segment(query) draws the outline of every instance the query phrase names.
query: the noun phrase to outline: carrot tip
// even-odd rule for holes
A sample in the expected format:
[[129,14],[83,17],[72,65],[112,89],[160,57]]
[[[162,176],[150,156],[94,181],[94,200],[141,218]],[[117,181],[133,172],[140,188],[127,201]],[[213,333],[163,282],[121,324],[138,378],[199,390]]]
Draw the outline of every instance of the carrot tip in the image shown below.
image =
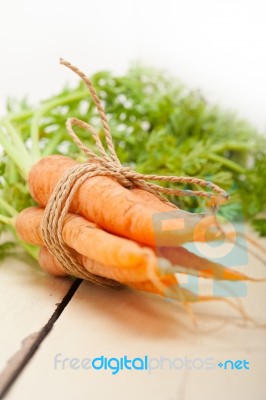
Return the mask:
[[171,274],[180,273],[192,275],[202,277],[210,277],[209,274],[202,271],[176,264],[173,265],[171,262],[164,258],[160,257],[159,259],[158,257],[158,267],[160,274],[164,275]]

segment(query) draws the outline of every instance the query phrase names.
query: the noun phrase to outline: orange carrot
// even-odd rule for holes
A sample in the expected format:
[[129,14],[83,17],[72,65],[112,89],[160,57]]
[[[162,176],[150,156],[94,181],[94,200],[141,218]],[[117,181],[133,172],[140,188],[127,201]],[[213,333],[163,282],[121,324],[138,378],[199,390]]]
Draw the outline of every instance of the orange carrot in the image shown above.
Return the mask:
[[[121,276],[115,276],[109,273],[111,269],[81,255],[74,251],[73,254],[80,264],[83,265],[86,270],[92,273],[97,273],[100,271],[104,273],[101,276],[108,278],[115,279],[119,282],[134,289],[160,295],[161,296],[180,301],[185,303],[198,301],[202,300],[202,298],[188,290],[179,286],[177,279],[174,275],[167,275],[160,277],[158,275],[157,280],[148,280],[141,282],[132,282],[120,280]],[[39,255],[39,263],[42,269],[50,274],[58,276],[65,276],[64,268],[60,264],[48,250],[46,247],[41,247]]]
[[[160,295],[173,300],[182,302],[185,306],[187,311],[194,322],[195,322],[194,314],[188,306],[191,303],[202,301],[208,301],[219,300],[227,303],[241,314],[245,319],[249,319],[249,318],[241,306],[242,305],[233,304],[230,300],[213,296],[201,296],[194,293],[187,289],[180,286],[175,276],[173,275],[166,275],[161,277],[157,276],[156,278],[142,282],[120,282],[128,286],[138,290]],[[42,247],[39,254],[39,263],[43,270],[51,274],[59,276],[64,276],[65,274],[64,269],[49,251],[44,247]],[[84,257],[73,251],[73,254],[81,265],[83,265],[85,269],[93,273],[100,271],[98,270],[110,271],[110,269],[102,266],[99,269],[99,263],[95,262]],[[111,275],[101,275],[107,277]]]
[[[88,258],[107,266],[115,272],[110,272],[117,275],[119,270],[123,270],[121,273],[127,277],[127,280],[133,280],[142,281],[147,279],[148,273],[148,266],[158,273],[157,259],[152,249],[141,246],[131,240],[119,237],[104,231],[82,217],[72,214],[68,214],[63,224],[63,229],[62,234],[64,242],[71,248]],[[41,227],[44,214],[44,210],[36,207],[32,207],[24,210],[16,216],[15,227],[18,235],[21,239],[30,244],[43,246],[45,244],[42,237]]]
[[[116,276],[110,273],[111,269],[106,266],[100,264],[81,255],[74,251],[72,253],[80,264],[88,271],[92,273],[97,273],[102,272],[101,276],[108,278],[114,279],[131,287],[136,289],[166,296],[171,291],[171,287],[175,288],[178,283],[176,277],[173,275],[166,275],[160,278],[159,278],[162,284],[162,286],[155,285],[153,282],[148,280],[143,282],[133,282],[121,281],[121,276]],[[67,275],[64,269],[56,258],[50,253],[46,247],[41,247],[39,255],[39,263],[42,269],[48,273],[57,276],[65,276]]]
[[[169,219],[179,221],[179,228],[170,233],[168,239],[164,231],[164,238],[168,241],[168,245],[174,243],[174,245],[181,244],[187,242],[199,240],[203,241],[215,239],[219,233],[216,221],[214,217],[203,218],[202,215],[194,214],[159,203],[156,197],[151,203],[151,194],[140,195],[139,191],[126,189],[113,179],[103,176],[96,176],[86,180],[80,187],[73,199],[70,209],[70,212],[78,213],[107,231],[126,237],[147,245],[156,245],[157,233],[161,234],[161,229],[159,225],[159,232],[154,227],[154,218],[156,218],[156,213],[164,211],[175,212],[174,216],[169,213]],[[56,184],[62,176],[64,172],[76,165],[75,161],[67,157],[56,155],[52,155],[41,160],[32,166],[29,177],[29,185],[30,193],[38,204],[43,207],[46,206]],[[199,224],[199,229],[195,229]],[[149,201],[146,200],[149,195]],[[203,235],[203,230],[206,234]]]
[[68,273],[66,272],[64,268],[54,256],[50,253],[46,247],[41,247],[39,252],[38,261],[40,266],[43,270],[49,274],[56,276],[65,277],[63,276],[68,276]]
[[[128,239],[122,238],[106,232],[82,217],[72,214],[68,214],[64,222],[62,231],[63,239],[68,246],[84,257],[81,262],[82,266],[86,264],[86,258],[99,264],[98,269],[95,267],[93,273],[121,281],[143,282],[150,278],[150,273],[160,274],[172,274],[176,272],[191,273],[201,276],[217,279],[232,280],[243,280],[247,278],[244,275],[211,261],[198,256],[181,247],[169,248],[159,248],[159,258],[156,257],[154,249],[143,247]],[[20,238],[28,243],[41,246],[45,245],[42,237],[41,226],[44,214],[44,210],[36,207],[31,207],[21,212],[16,218],[16,231]]]
[[[116,281],[136,289],[162,295],[163,296],[167,296],[168,291],[170,291],[172,286],[174,289],[178,283],[176,277],[173,275],[166,275],[158,278],[161,284],[162,285],[157,285],[153,282],[148,280],[143,282],[129,282],[122,279],[121,273],[116,274],[114,270],[95,261],[81,255],[74,251],[72,251],[72,254],[83,267],[88,271],[95,274],[108,278],[116,280]],[[50,274],[57,276],[65,276],[67,275],[64,269],[61,265],[59,261],[50,253],[46,247],[41,247],[39,255],[39,264],[43,270]]]
[[178,209],[179,208],[174,205],[168,204],[162,201],[154,195],[151,193],[141,189],[137,188],[132,188],[130,191],[137,197],[139,201],[142,201],[145,206],[150,207],[155,211],[162,212],[166,212],[178,210]]
[[[203,273],[202,276],[211,278],[219,280],[228,280],[233,281],[244,280],[248,279],[245,275],[241,273],[230,268],[228,268],[218,263],[199,256],[180,246],[176,246],[175,248],[171,247],[163,247],[157,250],[157,255],[170,261],[172,265],[177,265],[185,267],[183,272],[191,273],[195,270]],[[177,267],[177,272],[179,272]]]

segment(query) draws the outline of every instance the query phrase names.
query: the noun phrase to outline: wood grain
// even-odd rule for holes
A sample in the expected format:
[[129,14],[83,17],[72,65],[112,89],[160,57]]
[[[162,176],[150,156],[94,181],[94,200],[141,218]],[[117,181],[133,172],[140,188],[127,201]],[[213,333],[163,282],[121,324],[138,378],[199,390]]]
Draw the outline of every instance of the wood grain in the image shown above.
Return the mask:
[[[119,399],[160,400],[164,399],[171,400],[175,399],[192,400],[199,398],[220,400],[238,398],[245,400],[252,398],[262,400],[266,398],[266,387],[264,382],[266,353],[266,328],[250,323],[245,323],[242,318],[226,304],[215,302],[195,305],[194,310],[198,326],[194,326],[182,306],[166,301],[161,298],[127,289],[117,290],[98,287],[84,281],[51,332],[10,391],[6,399],[23,398],[37,398],[41,400],[57,397],[67,399],[77,398],[81,400],[114,398]],[[122,371],[113,376],[110,370],[87,370],[70,368],[68,361],[63,369],[60,363],[55,369],[55,357],[58,353],[60,358],[91,358],[103,355],[107,357],[142,357],[147,354],[150,359],[163,357],[163,368],[149,371]],[[246,310],[259,324],[266,323],[266,283],[248,283],[247,296],[241,299]],[[247,359],[250,363],[250,370],[223,370],[216,365],[228,359],[237,360]],[[215,369],[180,367],[181,360],[205,359],[208,357],[215,361]],[[243,269],[254,276],[265,277],[265,267],[253,256],[249,256],[248,264]],[[177,368],[170,368],[168,359],[179,359]],[[203,292],[211,289],[202,280],[200,290]]]
[[[0,291],[1,295],[0,308],[0,319],[1,323],[0,336],[0,374],[6,369],[9,370],[9,374],[1,375],[1,385],[3,385],[5,380],[21,361],[22,357],[26,354],[29,347],[29,343],[33,343],[41,330],[50,318],[61,301],[68,291],[73,282],[69,279],[60,279],[47,275],[38,268],[37,264],[32,261],[22,253],[17,257],[7,258],[0,265]],[[9,362],[13,358],[11,364]]]

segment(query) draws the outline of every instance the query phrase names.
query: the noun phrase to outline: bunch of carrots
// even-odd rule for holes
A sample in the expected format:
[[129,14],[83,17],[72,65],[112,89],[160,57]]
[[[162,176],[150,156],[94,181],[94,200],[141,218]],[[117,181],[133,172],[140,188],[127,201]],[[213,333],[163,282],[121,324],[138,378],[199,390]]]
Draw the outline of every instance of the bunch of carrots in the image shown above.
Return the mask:
[[[179,285],[176,273],[184,273],[206,278],[235,281],[248,279],[245,275],[197,255],[182,247],[185,243],[196,241],[217,240],[222,235],[214,215],[208,215],[189,213],[161,200],[153,194],[137,187],[127,188],[112,177],[104,176],[93,176],[83,182],[72,199],[68,213],[63,222],[62,231],[63,241],[68,247],[71,254],[84,269],[97,277],[106,278],[106,283],[116,283],[164,296],[186,303],[204,300],[211,300],[215,297],[200,296]],[[66,270],[51,252],[47,249],[43,235],[42,226],[45,215],[45,209],[56,186],[64,174],[78,163],[72,159],[61,155],[50,155],[33,164],[27,171],[23,171],[27,177],[29,192],[37,205],[26,209],[7,221],[13,225],[20,240],[31,245],[39,246],[40,250],[38,256],[39,264],[44,271],[56,276],[64,276],[69,275]],[[154,217],[160,213],[169,213],[171,225],[181,223],[181,229],[167,230],[162,234],[163,240],[158,242],[158,234],[154,227]]]
[[[198,296],[179,286],[175,273],[180,272],[192,273],[205,277],[228,280],[238,280],[245,279],[244,275],[224,267],[190,252],[180,245],[187,242],[205,240],[205,235],[201,236],[202,230],[208,232],[210,239],[215,239],[217,232],[214,226],[213,217],[204,217],[199,214],[194,214],[181,210],[175,210],[176,222],[184,221],[185,228],[171,231],[165,234],[161,248],[156,241],[156,234],[153,221],[154,215],[160,213],[173,214],[173,206],[164,203],[152,194],[139,188],[127,189],[113,179],[101,176],[96,176],[86,180],[80,187],[75,196],[70,207],[70,211],[64,221],[62,233],[64,241],[80,264],[89,272],[135,288],[141,290],[148,291],[181,300],[190,301],[200,300]],[[75,165],[75,161],[67,157],[59,155],[52,155],[41,160],[31,167],[28,180],[29,191],[40,207],[31,207],[24,210],[16,216],[14,223],[17,234],[24,241],[30,244],[40,246],[39,263],[42,268],[51,274],[61,276],[67,275],[66,271],[47,249],[44,242],[41,229],[44,216],[44,209],[58,181],[66,171]],[[175,246],[166,246],[167,236],[171,243],[175,242]],[[210,225],[214,229],[206,230]],[[174,222],[173,217],[170,222]]]

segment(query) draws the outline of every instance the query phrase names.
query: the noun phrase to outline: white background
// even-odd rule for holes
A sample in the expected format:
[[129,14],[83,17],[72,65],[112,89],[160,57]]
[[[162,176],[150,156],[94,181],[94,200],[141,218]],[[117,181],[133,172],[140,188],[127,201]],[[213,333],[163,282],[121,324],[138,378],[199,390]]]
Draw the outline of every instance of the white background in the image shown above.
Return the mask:
[[0,26],[0,115],[4,113],[5,100],[7,96],[22,97],[27,94],[32,102],[56,93],[66,81],[76,82],[76,77],[58,63],[59,56],[64,57],[84,70],[89,75],[100,69],[107,69],[124,73],[132,61],[140,60],[149,65],[167,69],[192,88],[200,88],[208,99],[238,112],[240,116],[247,118],[261,130],[266,132],[266,2],[262,0],[105,0],[98,1],[72,0],[47,0],[42,2],[34,0],[11,0],[0,2],[1,21]]

